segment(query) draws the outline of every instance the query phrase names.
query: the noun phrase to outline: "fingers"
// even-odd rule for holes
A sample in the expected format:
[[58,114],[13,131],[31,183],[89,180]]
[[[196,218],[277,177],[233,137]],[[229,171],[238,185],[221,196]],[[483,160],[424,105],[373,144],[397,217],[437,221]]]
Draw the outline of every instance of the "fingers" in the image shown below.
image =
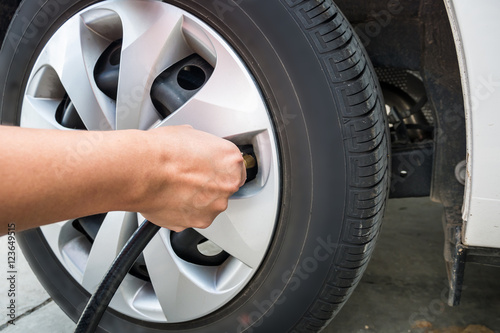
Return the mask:
[[210,226],[218,215],[227,209],[229,202],[229,198],[245,184],[247,176],[244,159],[238,147],[233,143],[208,133],[197,130],[188,125],[182,126],[169,126],[149,131],[157,136],[154,146],[155,150],[154,155],[160,157],[156,159],[159,165],[154,168],[154,178],[148,177],[151,183],[151,189],[146,192],[152,197],[145,201],[149,208],[141,212],[144,216],[154,223],[172,230],[178,232],[190,227],[199,228],[206,228]]
[[244,161],[242,161],[240,165],[241,165],[241,180],[239,186],[240,187],[242,187],[246,182],[247,176],[246,167]]
[[238,147],[232,142],[228,140],[226,141],[229,143],[233,146],[234,153],[237,159],[237,163],[238,163],[234,176],[239,175],[239,179],[238,186],[237,190],[233,192],[235,192],[246,183],[247,175],[245,162],[243,156],[243,155]]

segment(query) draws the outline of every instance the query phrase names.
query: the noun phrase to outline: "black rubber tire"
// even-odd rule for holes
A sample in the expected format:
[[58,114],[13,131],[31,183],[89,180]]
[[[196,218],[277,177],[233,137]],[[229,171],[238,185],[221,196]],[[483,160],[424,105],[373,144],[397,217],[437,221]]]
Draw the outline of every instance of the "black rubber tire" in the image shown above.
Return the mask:
[[[282,194],[279,220],[271,246],[258,272],[241,293],[223,308],[201,319],[179,324],[157,324],[139,321],[112,311],[106,313],[100,325],[109,332],[214,332],[316,332],[325,327],[340,309],[358,283],[372,253],[379,230],[387,196],[389,148],[384,104],[372,66],[349,23],[330,0],[290,0],[268,1],[214,0],[170,0],[169,2],[197,15],[219,32],[234,48],[252,72],[266,99],[276,128],[279,141],[282,181]],[[23,94],[34,61],[47,40],[62,23],[81,9],[98,1],[58,0],[36,1],[25,0],[21,5],[10,27],[0,55],[1,124],[18,124]],[[73,320],[77,319],[89,296],[66,272],[49,248],[39,229],[20,234],[19,241],[30,264],[45,287],[54,299]]]

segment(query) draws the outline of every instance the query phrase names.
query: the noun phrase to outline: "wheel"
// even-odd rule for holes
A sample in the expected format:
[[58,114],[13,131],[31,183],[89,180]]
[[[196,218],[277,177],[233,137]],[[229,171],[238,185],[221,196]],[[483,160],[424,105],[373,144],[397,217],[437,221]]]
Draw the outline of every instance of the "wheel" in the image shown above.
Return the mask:
[[[258,175],[230,199],[229,208],[206,230],[191,230],[185,238],[163,229],[148,246],[120,288],[100,324],[104,332],[317,332],[326,326],[348,298],[368,263],[381,223],[388,187],[388,138],[384,104],[372,66],[348,22],[331,1],[291,1],[174,0],[165,2],[148,0],[94,1],[49,0],[44,2],[23,1],[8,31],[0,56],[1,124],[70,130],[109,130],[133,128],[141,129],[187,123],[252,149],[258,162]],[[111,212],[104,214],[66,221],[22,233],[18,239],[37,277],[61,308],[76,321],[88,298],[122,244],[137,226],[141,216],[131,212]],[[100,142],[98,131],[93,142],[83,142],[68,154],[67,163],[78,163]],[[53,165],[62,171],[65,165]]]

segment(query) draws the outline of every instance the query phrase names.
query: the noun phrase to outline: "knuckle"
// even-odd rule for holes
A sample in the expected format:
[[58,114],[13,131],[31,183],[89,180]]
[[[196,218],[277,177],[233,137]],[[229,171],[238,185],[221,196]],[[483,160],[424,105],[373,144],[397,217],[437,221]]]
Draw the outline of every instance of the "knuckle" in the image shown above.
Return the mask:
[[226,199],[219,199],[221,200],[217,200],[214,204],[214,207],[215,211],[219,213],[225,211],[228,207],[228,200]]
[[232,177],[228,177],[228,179],[226,183],[226,190],[229,195],[229,196],[238,191],[241,185],[243,175],[238,169],[238,172],[230,176]]
[[240,182],[238,181],[237,183],[236,181],[234,182],[230,185],[228,187],[228,191],[231,195],[232,194],[238,191],[240,187]]
[[171,227],[169,228],[172,232],[173,231],[177,233],[184,231],[187,228],[183,227]]
[[212,220],[208,220],[204,219],[205,220],[200,220],[195,223],[194,226],[196,228],[201,229],[205,229],[209,227],[212,223]]
[[231,153],[231,157],[237,162],[243,162],[243,157],[241,152],[239,148],[233,143],[227,140],[229,152]]

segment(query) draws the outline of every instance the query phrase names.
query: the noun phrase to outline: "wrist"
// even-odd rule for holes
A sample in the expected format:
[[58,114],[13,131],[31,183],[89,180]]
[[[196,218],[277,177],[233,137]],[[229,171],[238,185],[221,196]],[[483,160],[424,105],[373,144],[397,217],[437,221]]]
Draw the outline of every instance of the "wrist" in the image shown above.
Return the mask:
[[129,130],[125,131],[118,131],[119,139],[121,146],[119,149],[124,153],[118,164],[120,178],[119,183],[122,184],[120,191],[122,195],[115,196],[124,199],[118,204],[122,207],[116,210],[139,212],[151,209],[155,205],[154,200],[154,196],[155,188],[159,186],[158,181],[158,173],[161,172],[162,162],[165,158],[158,139],[153,135],[151,131]]
[[105,150],[109,158],[109,170],[111,170],[109,188],[111,192],[110,197],[115,199],[110,210],[137,212],[144,203],[147,191],[147,186],[148,176],[151,172],[149,167],[150,145],[145,131],[133,130],[124,130],[122,131],[109,132],[110,138],[107,142],[107,146]]

